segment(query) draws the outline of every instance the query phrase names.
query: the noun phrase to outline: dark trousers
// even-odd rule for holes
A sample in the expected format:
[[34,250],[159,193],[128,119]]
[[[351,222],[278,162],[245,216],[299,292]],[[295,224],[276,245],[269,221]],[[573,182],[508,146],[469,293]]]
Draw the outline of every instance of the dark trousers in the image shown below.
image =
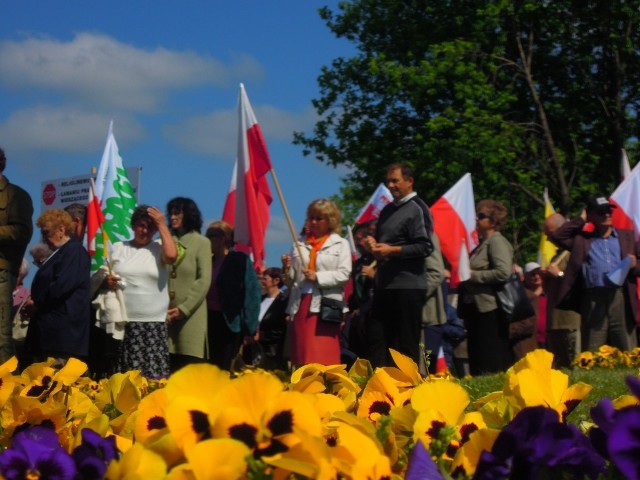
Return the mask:
[[371,316],[367,324],[368,359],[374,367],[395,365],[389,353],[389,347],[413,359],[418,365],[420,358],[420,345],[422,314],[423,307],[426,300],[426,291],[422,289],[384,289],[375,291]]
[[233,360],[239,352],[243,338],[241,333],[232,332],[228,327],[222,312],[209,310],[208,313],[208,334],[209,356],[209,362],[224,370],[230,371]]
[[467,330],[467,343],[470,373],[474,376],[484,374],[503,372],[512,365],[514,358],[508,334],[508,327],[505,322],[501,320],[501,313],[498,309],[484,313],[476,312],[465,322]]

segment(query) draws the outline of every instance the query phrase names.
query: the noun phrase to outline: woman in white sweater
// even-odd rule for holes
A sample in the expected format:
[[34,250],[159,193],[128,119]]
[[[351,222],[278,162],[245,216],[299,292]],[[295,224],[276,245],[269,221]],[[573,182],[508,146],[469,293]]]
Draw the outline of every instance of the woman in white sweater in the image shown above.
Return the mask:
[[[148,378],[159,378],[168,377],[170,373],[166,317],[169,304],[167,265],[175,263],[177,256],[177,247],[167,226],[162,211],[153,206],[141,205],[136,208],[130,221],[135,235],[131,241],[115,243],[110,258],[113,274],[106,277],[104,287],[112,289],[123,288],[126,309],[128,320],[117,363],[118,371],[139,370]],[[152,239],[158,231],[160,239],[156,241]]]

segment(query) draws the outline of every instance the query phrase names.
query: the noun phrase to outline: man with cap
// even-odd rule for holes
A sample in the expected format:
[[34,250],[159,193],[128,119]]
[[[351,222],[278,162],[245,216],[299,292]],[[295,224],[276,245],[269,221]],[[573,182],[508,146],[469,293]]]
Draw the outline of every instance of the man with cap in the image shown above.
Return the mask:
[[[636,328],[637,296],[637,278],[640,273],[637,257],[640,253],[640,248],[633,231],[613,228],[611,210],[616,207],[609,202],[607,198],[600,196],[589,200],[586,207],[586,222],[582,217],[566,222],[553,235],[552,240],[571,252],[559,293],[561,301],[576,285],[581,285],[583,289],[580,305],[582,317],[582,348],[588,351],[596,351],[602,345],[610,345],[625,351],[631,350],[637,346]],[[620,276],[621,268],[625,273]]]

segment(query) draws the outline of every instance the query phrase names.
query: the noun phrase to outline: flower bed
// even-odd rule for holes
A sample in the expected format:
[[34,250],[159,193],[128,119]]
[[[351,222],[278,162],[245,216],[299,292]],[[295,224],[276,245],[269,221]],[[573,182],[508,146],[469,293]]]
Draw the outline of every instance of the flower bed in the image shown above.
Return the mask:
[[272,373],[249,369],[235,376],[208,364],[189,365],[164,381],[147,380],[133,370],[96,383],[83,375],[87,365],[73,358],[62,369],[54,369],[51,362],[31,365],[20,376],[12,375],[18,365],[14,358],[0,367],[1,474],[7,479],[119,479],[132,478],[149,479],[320,478],[386,479],[463,478],[547,478],[552,470],[569,478],[626,477],[637,475],[640,462],[639,409],[640,379],[626,379],[633,394],[614,400],[602,399],[592,411],[592,423],[580,429],[564,420],[592,388],[581,382],[570,385],[567,374],[551,368],[552,354],[537,349],[507,371],[502,391],[494,392],[471,404],[467,391],[452,377],[422,378],[414,361],[392,351],[396,367],[372,370],[367,361],[358,361],[348,372],[341,366],[307,365],[295,371],[285,383]]

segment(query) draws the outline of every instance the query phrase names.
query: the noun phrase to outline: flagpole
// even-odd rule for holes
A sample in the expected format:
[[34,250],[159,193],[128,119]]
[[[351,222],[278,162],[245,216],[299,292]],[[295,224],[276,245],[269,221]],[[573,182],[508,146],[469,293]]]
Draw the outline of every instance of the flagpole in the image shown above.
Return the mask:
[[284,214],[291,234],[303,267],[306,268],[306,266],[304,263],[302,253],[298,239],[298,235],[295,229],[292,221],[285,201],[281,190],[280,185],[275,172],[273,168],[271,168],[270,171],[277,193],[282,205]]

